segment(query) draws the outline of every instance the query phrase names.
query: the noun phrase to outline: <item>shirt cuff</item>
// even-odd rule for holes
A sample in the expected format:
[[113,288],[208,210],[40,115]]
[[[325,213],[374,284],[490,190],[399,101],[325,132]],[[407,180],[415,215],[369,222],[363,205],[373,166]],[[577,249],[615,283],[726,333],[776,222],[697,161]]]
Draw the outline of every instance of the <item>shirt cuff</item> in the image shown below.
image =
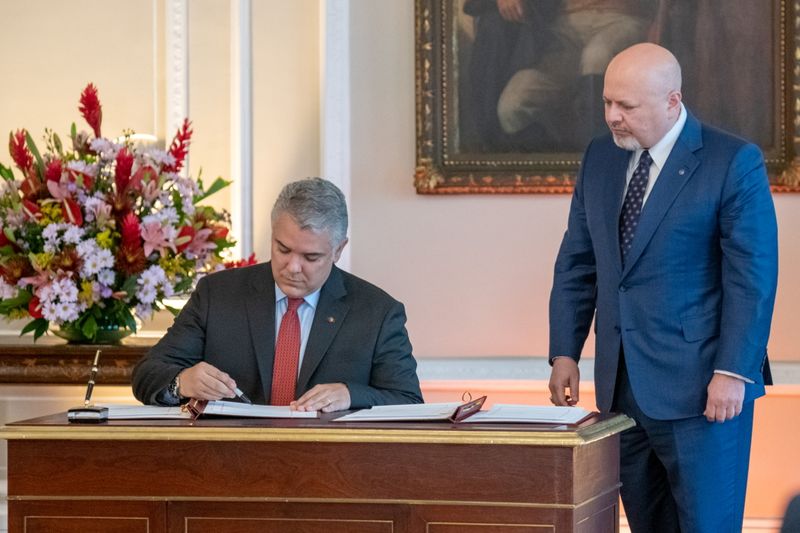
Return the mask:
[[755,383],[753,380],[732,372],[721,370],[714,370],[715,375],[716,374],[721,374],[737,378],[747,383],[751,384]]

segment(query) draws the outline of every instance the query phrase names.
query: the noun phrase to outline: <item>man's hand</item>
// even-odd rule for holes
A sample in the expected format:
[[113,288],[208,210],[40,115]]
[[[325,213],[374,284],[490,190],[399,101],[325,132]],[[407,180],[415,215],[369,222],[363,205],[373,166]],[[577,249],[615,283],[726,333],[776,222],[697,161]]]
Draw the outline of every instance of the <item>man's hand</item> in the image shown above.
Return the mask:
[[[549,384],[549,388],[551,396],[550,399],[553,404],[559,406],[573,406],[577,404],[579,400],[579,383],[580,375],[578,365],[572,357],[564,356],[554,358]],[[569,394],[565,391],[569,388]]]
[[349,409],[351,401],[349,390],[345,384],[341,383],[333,383],[329,384],[318,384],[304,394],[298,399],[290,403],[291,410],[301,411],[311,411],[320,410],[324,412],[330,412]]
[[497,0],[497,6],[500,13],[501,17],[507,21],[520,23],[525,20],[525,9],[522,0]]
[[723,374],[715,373],[709,384],[707,389],[708,395],[706,408],[704,414],[709,422],[717,422],[721,423],[732,419],[740,414],[742,410],[745,388],[745,382],[738,378]]
[[201,362],[180,372],[180,394],[185,397],[203,400],[218,400],[224,398],[231,398],[235,397],[234,389],[236,385],[235,381],[226,373],[205,362]]

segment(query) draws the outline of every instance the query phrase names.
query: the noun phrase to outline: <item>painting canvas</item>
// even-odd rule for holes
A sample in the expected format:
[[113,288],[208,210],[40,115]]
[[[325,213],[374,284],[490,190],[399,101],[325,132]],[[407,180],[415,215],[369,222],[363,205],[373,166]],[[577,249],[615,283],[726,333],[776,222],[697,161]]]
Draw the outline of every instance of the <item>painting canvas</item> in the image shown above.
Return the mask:
[[416,186],[419,193],[526,193],[571,191],[582,152],[592,137],[606,132],[602,97],[603,73],[612,56],[627,47],[641,41],[657,42],[671,50],[682,64],[684,102],[690,111],[707,123],[729,130],[758,144],[765,154],[774,190],[800,190],[800,171],[794,154],[797,128],[795,34],[794,7],[786,0],[556,0],[416,0],[417,155]]

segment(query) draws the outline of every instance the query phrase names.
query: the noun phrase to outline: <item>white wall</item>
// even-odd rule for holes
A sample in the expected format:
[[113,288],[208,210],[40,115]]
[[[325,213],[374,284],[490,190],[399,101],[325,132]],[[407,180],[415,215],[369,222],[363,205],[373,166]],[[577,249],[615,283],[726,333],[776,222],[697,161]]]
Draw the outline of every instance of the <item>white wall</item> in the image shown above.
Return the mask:
[[[353,235],[352,271],[388,289],[407,306],[411,338],[418,356],[542,355],[548,351],[547,306],[553,262],[566,224],[569,196],[417,196],[412,179],[415,165],[414,92],[414,2],[377,2],[370,0],[352,0],[351,36],[352,64],[352,187]],[[772,359],[799,359],[797,318],[800,286],[791,266],[800,263],[800,195],[780,194],[775,196],[780,228],[780,283],[770,349]],[[586,353],[593,354],[593,339],[588,340]],[[691,94],[684,97],[691,107]]]
[[[406,0],[350,0],[351,163],[351,271],[383,287],[406,304],[412,341],[419,357],[453,356],[542,355],[547,351],[547,303],[554,257],[566,222],[569,199],[567,195],[485,196],[420,196],[414,192],[415,141],[414,70],[414,3]],[[6,75],[0,89],[0,134],[25,126],[39,139],[45,126],[54,128],[65,139],[72,121],[85,128],[77,109],[80,90],[91,80],[99,86],[106,135],[128,128],[157,133],[170,140],[174,132],[164,132],[164,0],[130,2],[126,0],[31,0],[24,2],[0,2],[0,16],[5,28],[0,34],[0,71]],[[335,0],[252,0],[253,69],[254,247],[260,261],[269,257],[269,209],[280,187],[289,180],[320,173],[321,15]],[[188,3],[189,111],[195,130],[189,168],[195,177],[201,167],[206,180],[230,175],[230,86],[231,0],[192,0]],[[800,291],[791,266],[800,262],[800,195],[775,195],[780,227],[781,275],[770,352],[774,359],[800,359],[796,321]],[[171,320],[166,316],[144,326],[151,331],[162,331]],[[227,190],[211,200],[216,206],[231,206]],[[2,148],[0,161],[9,166],[11,158]]]

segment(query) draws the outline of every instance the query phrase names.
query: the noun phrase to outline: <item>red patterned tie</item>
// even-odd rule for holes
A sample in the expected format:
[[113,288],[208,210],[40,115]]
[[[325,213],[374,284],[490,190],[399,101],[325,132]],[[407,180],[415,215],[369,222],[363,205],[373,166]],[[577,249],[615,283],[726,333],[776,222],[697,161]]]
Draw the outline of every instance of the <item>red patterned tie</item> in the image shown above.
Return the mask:
[[275,351],[270,405],[287,405],[295,399],[295,392],[301,340],[301,329],[297,310],[304,300],[300,298],[288,298],[288,308],[281,321]]

